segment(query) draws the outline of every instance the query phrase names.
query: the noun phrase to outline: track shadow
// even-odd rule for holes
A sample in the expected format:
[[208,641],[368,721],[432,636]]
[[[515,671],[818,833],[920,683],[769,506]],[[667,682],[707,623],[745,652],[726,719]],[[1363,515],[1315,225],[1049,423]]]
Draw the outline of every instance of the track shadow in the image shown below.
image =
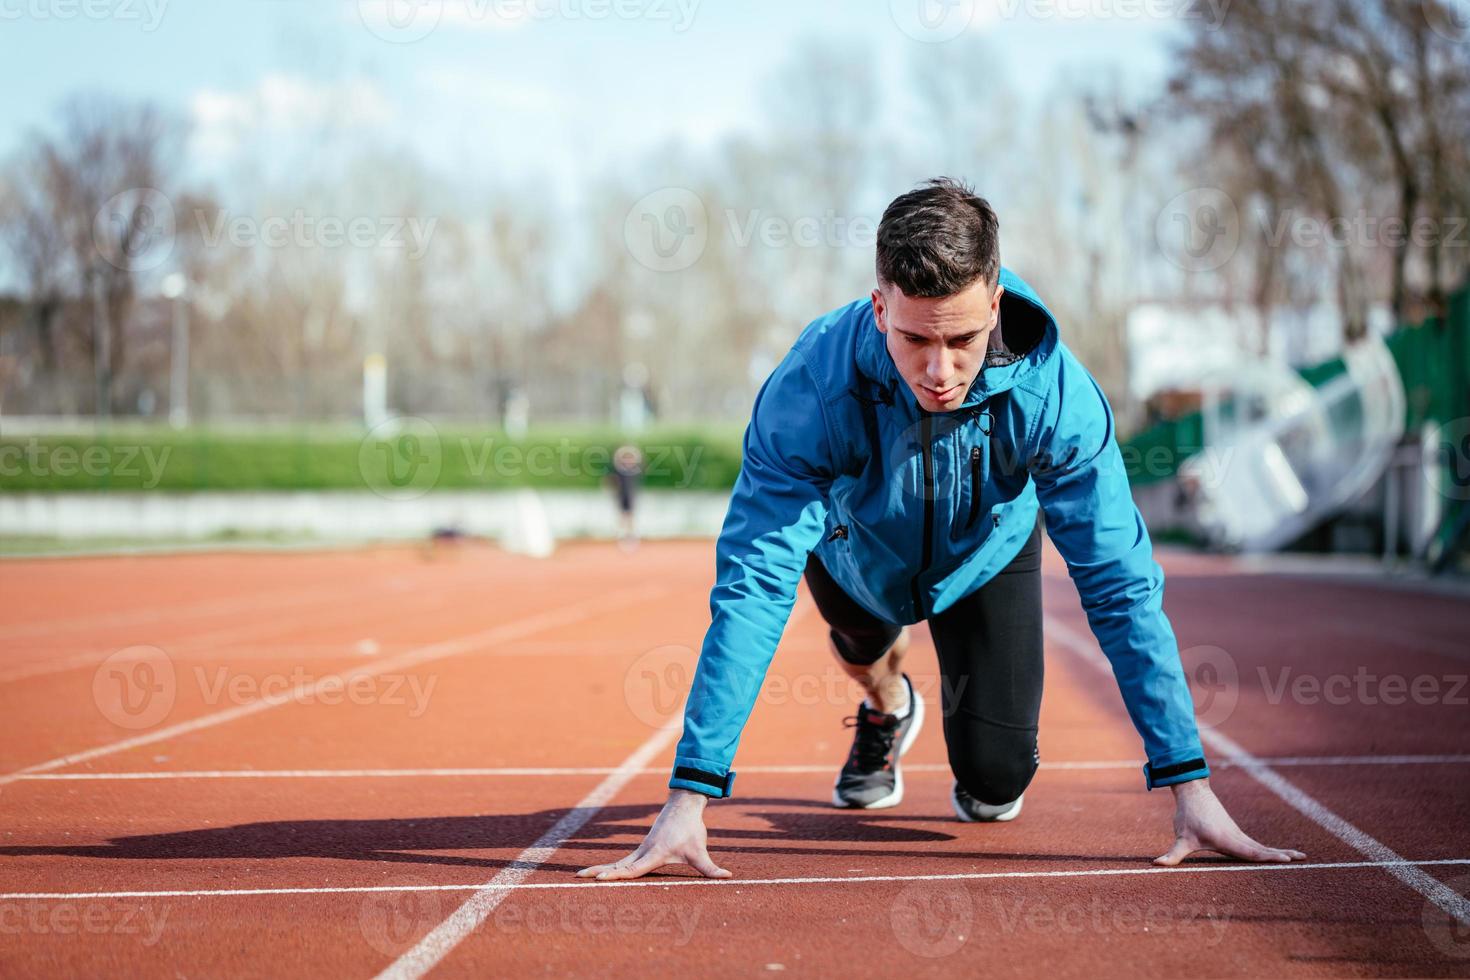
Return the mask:
[[[500,869],[522,865],[513,859],[446,852],[523,849],[572,810],[559,809],[517,814],[347,820],[304,820],[274,821],[113,838],[100,845],[0,845],[0,857],[53,856],[127,860],[261,860],[311,858]],[[710,831],[712,849],[719,853],[815,856],[925,858],[1054,862],[1138,860],[1138,856],[1082,855],[936,851],[928,845],[956,839],[954,832],[912,826],[916,823],[957,823],[943,818],[868,811],[843,811],[809,800],[754,798],[738,801],[744,816],[764,821],[763,828],[714,827]],[[602,807],[562,847],[626,853],[635,845],[661,807],[657,803]],[[574,871],[586,865],[541,863],[539,869]]]

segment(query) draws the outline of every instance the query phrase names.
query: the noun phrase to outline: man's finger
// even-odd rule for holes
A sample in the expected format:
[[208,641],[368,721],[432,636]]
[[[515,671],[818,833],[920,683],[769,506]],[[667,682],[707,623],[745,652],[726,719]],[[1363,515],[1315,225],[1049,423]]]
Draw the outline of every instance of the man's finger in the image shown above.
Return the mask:
[[1212,844],[1216,849],[1229,856],[1244,860],[1271,863],[1287,863],[1294,860],[1303,860],[1306,856],[1303,852],[1292,849],[1281,849],[1264,846],[1244,833],[1238,833],[1222,844]]
[[708,878],[731,878],[733,873],[716,865],[705,850],[701,848],[689,858],[688,863],[701,874]]
[[1174,845],[1164,854],[1154,859],[1153,863],[1162,866],[1176,866],[1180,863],[1198,848],[1191,842],[1182,837],[1176,839]]
[[577,873],[579,877],[592,877],[608,871],[624,867],[639,857],[638,851],[634,851],[618,861],[584,868]]
[[1211,845],[1225,855],[1243,860],[1270,863],[1281,863],[1291,860],[1284,852],[1264,846],[1243,833],[1237,833],[1222,841],[1216,842]]
[[591,879],[606,871],[611,871],[615,868],[624,867],[629,858],[623,858],[623,861],[618,861],[613,864],[595,864],[588,868],[584,868],[575,875],[581,879]]
[[593,877],[604,872],[624,868],[640,859],[644,853],[643,847],[639,848],[616,862],[585,868],[578,872],[578,877]]
[[1294,860],[1305,860],[1305,854],[1299,851],[1266,847],[1252,841],[1252,853],[1250,859],[1258,861],[1277,863],[1288,863]]
[[627,860],[611,867],[596,875],[596,880],[603,881],[623,880],[637,878],[668,863],[667,856],[660,852],[651,852],[635,860]]

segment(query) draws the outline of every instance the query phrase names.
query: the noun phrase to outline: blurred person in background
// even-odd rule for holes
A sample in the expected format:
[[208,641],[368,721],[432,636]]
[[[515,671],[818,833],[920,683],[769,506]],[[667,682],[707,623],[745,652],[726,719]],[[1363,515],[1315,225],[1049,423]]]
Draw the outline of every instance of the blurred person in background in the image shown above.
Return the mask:
[[615,492],[619,511],[619,545],[622,550],[630,552],[636,550],[638,546],[635,509],[637,492],[643,471],[644,460],[641,452],[635,445],[625,444],[618,447],[613,454],[612,464],[607,480]]

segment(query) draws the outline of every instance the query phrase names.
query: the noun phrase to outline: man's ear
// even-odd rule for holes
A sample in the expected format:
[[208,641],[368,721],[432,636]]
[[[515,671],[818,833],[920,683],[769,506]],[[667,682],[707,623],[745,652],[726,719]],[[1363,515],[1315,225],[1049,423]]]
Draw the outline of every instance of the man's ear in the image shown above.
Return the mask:
[[887,330],[887,326],[885,321],[886,313],[886,309],[881,291],[876,288],[871,291],[871,302],[873,307],[877,328],[880,333],[886,334]]
[[998,313],[999,305],[1001,298],[1005,292],[1005,287],[997,284],[994,291],[992,301],[992,313]]

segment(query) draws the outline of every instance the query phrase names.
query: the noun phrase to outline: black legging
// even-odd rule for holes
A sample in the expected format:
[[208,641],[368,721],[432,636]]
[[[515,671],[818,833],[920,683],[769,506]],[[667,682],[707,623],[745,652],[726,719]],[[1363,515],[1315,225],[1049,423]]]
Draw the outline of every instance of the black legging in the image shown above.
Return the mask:
[[[1041,563],[1041,527],[1039,522],[1017,557],[989,581],[928,621],[940,664],[943,725],[950,765],[959,783],[978,801],[997,806],[1017,799],[1033,779],[1038,764],[1037,737],[1043,678]],[[808,559],[804,578],[844,660],[866,666],[884,655],[901,629],[876,617],[846,594],[813,552]]]

